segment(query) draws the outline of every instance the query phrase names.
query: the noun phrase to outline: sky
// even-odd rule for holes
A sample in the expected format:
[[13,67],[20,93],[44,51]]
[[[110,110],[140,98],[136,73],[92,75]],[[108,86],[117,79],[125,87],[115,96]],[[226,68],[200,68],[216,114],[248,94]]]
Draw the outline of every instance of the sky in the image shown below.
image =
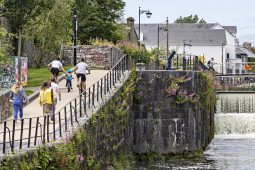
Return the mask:
[[141,23],[164,23],[167,16],[169,19],[169,23],[171,23],[180,16],[186,16],[193,15],[197,14],[199,18],[203,18],[208,23],[215,23],[217,22],[224,26],[237,26],[237,36],[240,42],[246,41],[250,41],[255,43],[255,0],[124,0],[126,6],[124,12],[124,18],[132,17],[135,18],[135,23],[138,23],[139,5],[142,10],[150,10],[152,14],[151,18],[148,19],[145,14],[141,14]]

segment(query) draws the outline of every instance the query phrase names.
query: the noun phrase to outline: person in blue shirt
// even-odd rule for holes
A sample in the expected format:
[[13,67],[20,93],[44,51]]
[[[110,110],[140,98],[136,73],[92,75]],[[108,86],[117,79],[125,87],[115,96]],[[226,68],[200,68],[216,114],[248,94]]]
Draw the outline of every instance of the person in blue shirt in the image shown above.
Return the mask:
[[66,86],[67,88],[69,83],[71,85],[69,86],[71,87],[69,89],[68,87],[68,92],[70,92],[70,89],[71,88],[72,89],[73,89],[72,86],[72,78],[73,80],[72,74],[72,70],[68,69],[70,70],[67,70],[66,81]]
[[20,82],[18,80],[12,87],[10,95],[11,100],[10,98],[11,103],[12,101],[14,113],[14,119],[16,123],[18,117],[18,113],[19,111],[20,120],[23,119],[23,103],[28,103],[28,99],[24,90]]

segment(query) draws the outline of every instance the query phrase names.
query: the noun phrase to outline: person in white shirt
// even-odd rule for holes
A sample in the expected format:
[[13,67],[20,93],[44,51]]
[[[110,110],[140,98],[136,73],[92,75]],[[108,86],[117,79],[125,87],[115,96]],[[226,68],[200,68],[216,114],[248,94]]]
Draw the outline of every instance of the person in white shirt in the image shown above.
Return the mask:
[[48,66],[51,71],[52,75],[57,78],[59,74],[60,68],[64,73],[65,71],[61,62],[60,63],[60,58],[56,58],[58,59],[53,61],[49,64],[48,65]]
[[53,114],[55,114],[56,106],[58,100],[58,98],[60,102],[61,100],[61,95],[59,86],[56,82],[55,78],[52,78],[51,81],[50,87],[53,91],[54,101],[53,110]]
[[73,71],[76,71],[77,78],[78,84],[79,87],[79,79],[81,78],[82,87],[81,88],[83,92],[86,88],[86,70],[88,70],[90,74],[90,70],[88,66],[84,61],[84,58],[81,58],[81,62],[79,62],[76,66]]

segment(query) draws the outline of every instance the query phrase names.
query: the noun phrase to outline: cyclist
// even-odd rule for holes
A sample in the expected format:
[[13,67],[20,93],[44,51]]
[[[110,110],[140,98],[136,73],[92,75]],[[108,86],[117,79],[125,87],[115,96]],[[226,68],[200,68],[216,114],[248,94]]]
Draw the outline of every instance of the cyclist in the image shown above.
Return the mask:
[[84,61],[85,61],[84,58],[81,58],[81,61],[78,63],[74,69],[75,72],[76,70],[77,78],[77,84],[78,82],[77,86],[80,86],[79,83],[79,79],[81,78],[81,92],[83,92],[86,88],[86,70],[88,70],[90,74],[90,70],[88,66]]
[[58,59],[57,57],[57,59],[53,61],[49,64],[48,65],[49,69],[50,69],[53,76],[56,80],[57,83],[58,81],[58,77],[60,70],[61,69],[64,73],[65,71],[62,64],[59,57]]

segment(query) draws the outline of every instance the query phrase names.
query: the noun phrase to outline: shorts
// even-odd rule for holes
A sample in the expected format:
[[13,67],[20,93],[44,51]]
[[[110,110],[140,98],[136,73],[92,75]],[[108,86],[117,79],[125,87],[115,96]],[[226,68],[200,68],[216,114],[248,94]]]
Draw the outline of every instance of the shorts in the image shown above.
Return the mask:
[[79,73],[77,75],[78,80],[81,76],[81,81],[84,82],[86,81],[86,78],[85,74]]
[[43,104],[43,115],[51,114],[53,111],[53,105],[51,104]]
[[57,68],[53,68],[55,67],[51,68],[51,72],[54,76],[58,76],[59,74],[59,69]]

